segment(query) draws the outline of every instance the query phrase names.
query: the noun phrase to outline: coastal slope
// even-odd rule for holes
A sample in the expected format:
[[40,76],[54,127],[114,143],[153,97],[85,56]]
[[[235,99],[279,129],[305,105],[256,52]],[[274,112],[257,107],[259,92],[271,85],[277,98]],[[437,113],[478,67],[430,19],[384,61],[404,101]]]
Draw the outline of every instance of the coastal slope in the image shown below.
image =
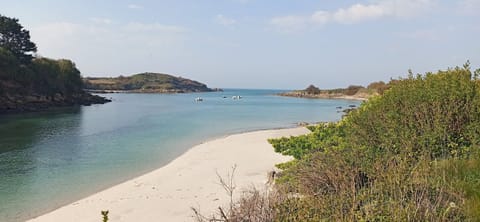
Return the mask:
[[311,131],[302,127],[297,128],[259,131],[233,135],[201,144],[192,148],[184,154],[165,166],[146,174],[115,186],[31,220],[35,222],[58,221],[100,221],[102,216],[99,212],[108,210],[110,221],[193,221],[193,212],[190,207],[198,208],[204,215],[209,215],[220,206],[226,206],[229,202],[229,198],[223,187],[219,185],[217,174],[225,178],[232,172],[232,167],[236,166],[234,180],[237,188],[233,198],[239,198],[241,191],[253,186],[262,189],[267,181],[267,173],[274,169],[275,164],[287,161],[292,158],[274,152],[273,148],[266,139],[306,134]]
[[207,87],[207,85],[196,81],[180,77],[176,77],[168,74],[156,73],[141,73],[126,77],[122,76],[112,78],[104,77],[95,78],[95,77],[83,78],[85,89],[98,92],[123,92],[146,93],[178,93],[201,92],[205,92],[218,91],[218,89],[212,89]]

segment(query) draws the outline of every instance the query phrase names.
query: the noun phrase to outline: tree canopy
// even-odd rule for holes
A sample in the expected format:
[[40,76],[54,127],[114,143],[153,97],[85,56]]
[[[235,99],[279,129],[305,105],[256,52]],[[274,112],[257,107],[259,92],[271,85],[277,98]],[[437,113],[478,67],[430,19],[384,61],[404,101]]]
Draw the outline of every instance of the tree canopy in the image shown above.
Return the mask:
[[318,88],[313,85],[311,85],[309,86],[304,90],[308,93],[311,94],[319,94],[321,92],[319,88]]
[[31,54],[36,51],[36,47],[34,43],[30,41],[29,31],[25,29],[21,26],[16,18],[10,18],[0,15],[0,85],[2,88],[0,95],[7,93],[14,95],[19,94],[27,94],[31,93],[49,96],[52,96],[58,93],[64,96],[69,96],[83,92],[83,84],[80,72],[76,67],[75,63],[67,59],[54,60],[46,58],[35,57]]
[[14,18],[10,18],[2,15],[0,15],[0,47],[1,47],[9,51],[23,64],[28,63],[32,60],[33,56],[32,55],[37,49],[35,44],[30,41],[30,34],[28,30],[24,29],[24,27],[20,24],[18,19]]

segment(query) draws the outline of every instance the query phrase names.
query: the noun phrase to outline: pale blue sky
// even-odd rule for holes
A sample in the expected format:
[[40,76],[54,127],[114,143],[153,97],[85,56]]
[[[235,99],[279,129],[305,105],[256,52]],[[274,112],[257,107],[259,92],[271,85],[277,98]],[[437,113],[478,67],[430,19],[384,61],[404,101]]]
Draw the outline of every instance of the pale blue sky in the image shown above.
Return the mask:
[[37,43],[40,55],[48,57],[73,59],[84,76],[114,76],[145,72],[162,72],[206,82],[210,87],[241,88],[276,88],[287,89],[304,88],[310,83],[324,88],[346,87],[350,84],[365,84],[379,80],[387,81],[392,77],[404,76],[408,69],[418,72],[432,71],[462,64],[469,58],[474,68],[480,68],[480,0],[373,0],[355,1],[309,0],[147,0],[140,1],[108,0],[96,1],[84,0],[0,0],[0,14],[19,18],[24,27],[31,31],[33,41]]

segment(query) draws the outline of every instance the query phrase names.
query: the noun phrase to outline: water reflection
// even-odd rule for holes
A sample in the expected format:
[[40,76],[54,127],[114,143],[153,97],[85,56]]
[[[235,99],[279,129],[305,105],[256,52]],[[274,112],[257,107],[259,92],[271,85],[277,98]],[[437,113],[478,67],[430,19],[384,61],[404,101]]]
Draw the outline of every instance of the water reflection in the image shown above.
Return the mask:
[[57,109],[47,112],[11,115],[0,116],[0,154],[10,151],[20,149],[27,149],[39,139],[46,135],[51,134],[48,123],[55,119],[78,115],[82,112],[80,107],[76,107],[74,108],[69,108]]
[[[271,96],[276,91],[248,90],[234,90],[201,94],[205,101],[199,104],[193,101],[199,94],[158,95],[154,94],[112,94],[114,102],[102,105],[52,111],[46,113],[6,116],[0,117],[0,221],[18,221],[60,206],[112,185],[128,178],[158,167],[172,160],[193,145],[205,140],[227,134],[249,130],[289,126],[301,121],[325,121],[338,119],[340,115],[334,107],[351,105],[350,101],[309,100]],[[229,99],[234,95],[242,95],[242,100]]]
[[50,192],[44,192],[47,184],[40,182],[51,179],[54,175],[55,168],[65,165],[65,161],[71,161],[75,151],[70,149],[67,144],[61,144],[59,138],[66,137],[78,133],[79,123],[81,112],[81,107],[76,108],[60,109],[47,112],[28,114],[2,116],[0,120],[0,177],[2,180],[0,183],[0,198],[3,202],[9,204],[0,204],[0,214],[4,221],[13,221],[25,219],[30,213],[26,214],[12,211],[12,208],[23,209],[38,205],[42,201],[49,199]]

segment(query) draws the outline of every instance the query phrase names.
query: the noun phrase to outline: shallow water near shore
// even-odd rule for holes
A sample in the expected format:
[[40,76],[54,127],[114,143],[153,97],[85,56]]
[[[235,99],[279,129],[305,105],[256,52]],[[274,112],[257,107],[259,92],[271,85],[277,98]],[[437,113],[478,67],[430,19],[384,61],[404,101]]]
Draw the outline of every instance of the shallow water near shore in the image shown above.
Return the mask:
[[[309,122],[334,121],[340,119],[342,113],[337,113],[337,106],[346,107],[351,104],[359,105],[359,101],[287,98],[276,96],[277,90],[228,90],[221,92],[186,94],[106,94],[102,96],[112,97],[113,102],[108,104],[57,110],[43,113],[0,116],[0,221],[21,221],[46,212],[133,177],[162,166],[180,155],[194,145],[210,139],[236,133],[262,129],[291,127],[300,122]],[[233,100],[231,96],[241,95],[241,100]],[[204,102],[195,102],[196,97],[202,97]]]

